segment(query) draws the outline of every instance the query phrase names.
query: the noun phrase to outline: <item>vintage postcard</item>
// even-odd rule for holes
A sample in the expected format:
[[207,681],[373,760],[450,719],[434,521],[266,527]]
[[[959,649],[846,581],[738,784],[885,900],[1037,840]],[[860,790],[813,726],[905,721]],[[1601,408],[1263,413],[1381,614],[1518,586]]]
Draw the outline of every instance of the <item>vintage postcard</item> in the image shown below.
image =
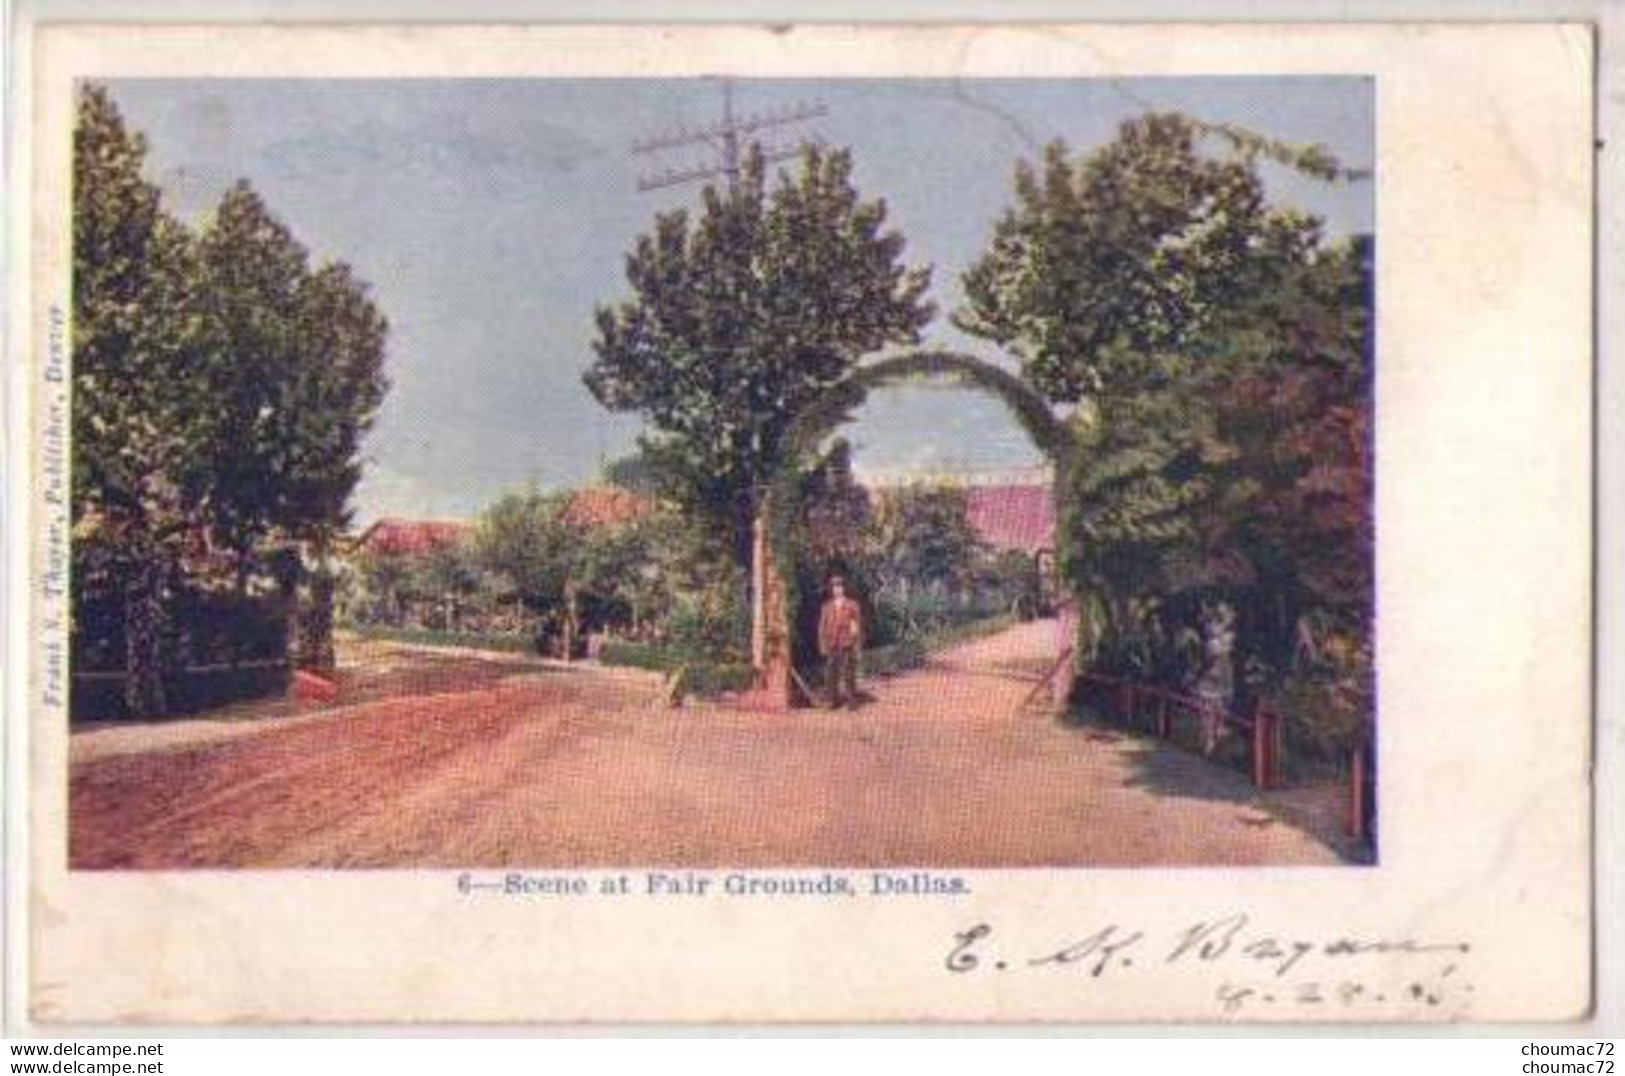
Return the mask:
[[37,1023],[686,1020],[1421,1021],[1579,1019],[1589,1008],[1591,41],[1583,27],[114,27],[36,27],[26,126],[28,271],[13,334],[29,374],[32,663],[28,671],[28,1014]]

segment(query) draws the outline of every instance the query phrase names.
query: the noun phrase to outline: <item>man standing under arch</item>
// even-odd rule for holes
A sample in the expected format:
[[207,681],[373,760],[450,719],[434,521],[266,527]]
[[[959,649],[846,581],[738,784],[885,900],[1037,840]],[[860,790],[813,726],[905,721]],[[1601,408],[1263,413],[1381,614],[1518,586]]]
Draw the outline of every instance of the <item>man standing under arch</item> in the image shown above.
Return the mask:
[[861,610],[857,602],[846,594],[844,577],[834,574],[829,581],[829,596],[821,607],[818,630],[818,647],[825,664],[826,685],[832,709],[857,705],[857,663],[862,649],[863,635]]

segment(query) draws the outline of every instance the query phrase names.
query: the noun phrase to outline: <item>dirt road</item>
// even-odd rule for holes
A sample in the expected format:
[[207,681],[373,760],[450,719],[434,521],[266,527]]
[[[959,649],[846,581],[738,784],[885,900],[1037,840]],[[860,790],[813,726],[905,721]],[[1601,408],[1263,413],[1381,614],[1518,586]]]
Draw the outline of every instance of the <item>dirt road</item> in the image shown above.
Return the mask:
[[1053,625],[1039,621],[945,651],[920,670],[869,685],[875,698],[856,712],[755,713],[710,704],[663,709],[658,681],[646,674],[389,650],[397,679],[350,693],[361,700],[312,715],[273,708],[274,717],[93,728],[72,738],[70,857],[75,868],[271,867],[842,866],[979,866],[1339,863],[1333,814],[1301,796],[1260,798],[1242,776],[1177,750],[1096,730],[1070,728],[1019,705],[1052,647]]

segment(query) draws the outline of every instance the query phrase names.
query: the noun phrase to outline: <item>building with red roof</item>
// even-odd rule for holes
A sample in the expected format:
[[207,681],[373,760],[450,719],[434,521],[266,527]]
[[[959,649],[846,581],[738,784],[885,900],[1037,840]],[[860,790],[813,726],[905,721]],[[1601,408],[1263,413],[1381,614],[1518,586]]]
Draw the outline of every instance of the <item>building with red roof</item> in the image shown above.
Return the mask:
[[978,535],[994,550],[1014,550],[1034,554],[1054,549],[1056,521],[1052,488],[1047,483],[1002,485],[973,485],[966,489],[969,522]]
[[383,518],[366,528],[356,540],[356,547],[374,555],[391,556],[417,555],[456,545],[466,540],[472,534],[472,524],[466,521],[444,520],[416,520],[397,518]]
[[564,520],[574,526],[593,529],[624,524],[646,516],[653,510],[653,503],[647,498],[616,486],[601,485],[581,488],[571,492],[569,502],[563,513]]
[[[355,547],[370,554],[388,556],[417,555],[457,545],[470,539],[475,525],[467,520],[420,520],[389,517],[378,520],[368,527],[356,538]],[[568,502],[563,511],[563,518],[569,525],[590,530],[619,525],[641,518],[653,510],[653,503],[649,499],[618,487],[606,486],[585,487],[570,492]]]

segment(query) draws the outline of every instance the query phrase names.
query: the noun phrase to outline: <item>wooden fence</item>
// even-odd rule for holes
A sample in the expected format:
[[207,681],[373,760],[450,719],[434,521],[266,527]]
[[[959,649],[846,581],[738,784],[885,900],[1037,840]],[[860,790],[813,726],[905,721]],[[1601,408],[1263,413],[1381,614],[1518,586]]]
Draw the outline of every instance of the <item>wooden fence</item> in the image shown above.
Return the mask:
[[[1122,678],[1086,672],[1078,677],[1090,700],[1115,722],[1145,731],[1167,741],[1173,738],[1175,722],[1182,717],[1193,720],[1203,729],[1232,729],[1247,738],[1252,783],[1260,789],[1279,789],[1284,783],[1282,769],[1284,723],[1280,715],[1260,703],[1248,714],[1235,714],[1209,700]],[[1350,749],[1347,768],[1348,784],[1345,808],[1345,830],[1350,837],[1371,841],[1374,816],[1374,754],[1371,744],[1363,742]]]
[[1258,706],[1249,714],[1237,715],[1209,700],[1122,678],[1086,672],[1079,677],[1082,684],[1100,689],[1090,693],[1093,701],[1105,708],[1109,717],[1122,724],[1147,731],[1164,740],[1172,739],[1175,720],[1182,716],[1193,719],[1205,730],[1234,729],[1248,738],[1251,776],[1255,786],[1265,790],[1281,786],[1282,731],[1279,716],[1265,706]]

